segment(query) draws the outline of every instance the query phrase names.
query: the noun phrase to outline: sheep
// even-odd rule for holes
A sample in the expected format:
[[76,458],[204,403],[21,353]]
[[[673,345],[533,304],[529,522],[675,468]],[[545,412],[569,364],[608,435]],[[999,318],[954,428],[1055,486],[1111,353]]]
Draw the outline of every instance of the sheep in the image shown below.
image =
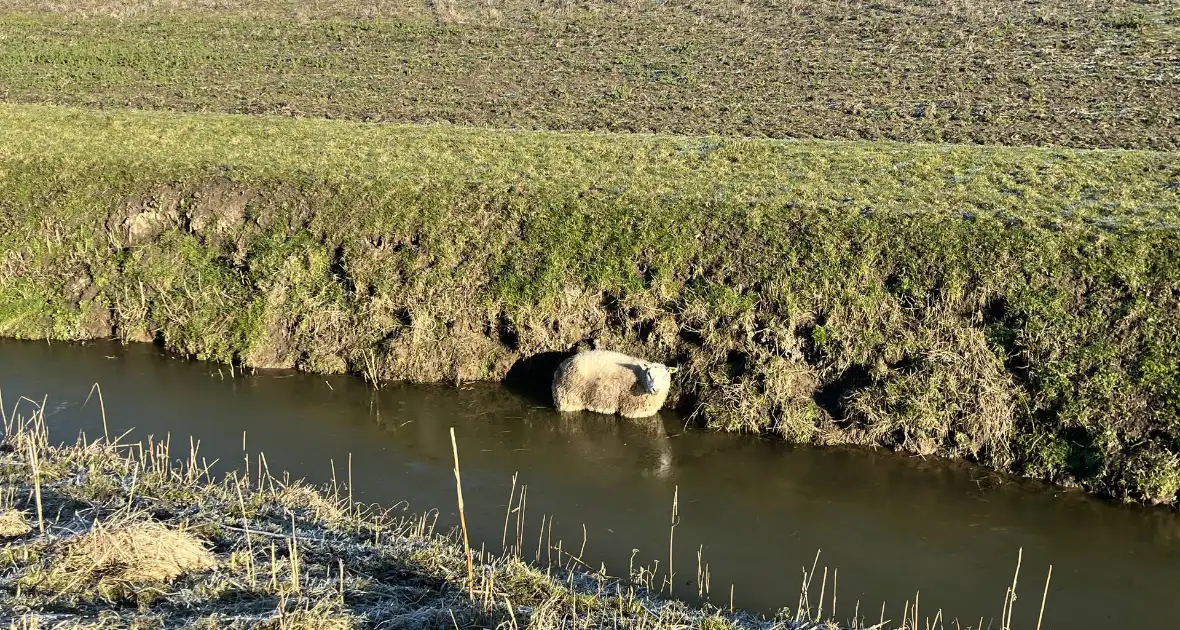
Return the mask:
[[671,376],[677,369],[616,352],[603,350],[589,350],[577,354],[563,361],[555,372],[552,385],[553,400],[559,412],[588,411],[605,414],[617,414],[629,418],[643,418],[655,415],[663,405],[670,389]]

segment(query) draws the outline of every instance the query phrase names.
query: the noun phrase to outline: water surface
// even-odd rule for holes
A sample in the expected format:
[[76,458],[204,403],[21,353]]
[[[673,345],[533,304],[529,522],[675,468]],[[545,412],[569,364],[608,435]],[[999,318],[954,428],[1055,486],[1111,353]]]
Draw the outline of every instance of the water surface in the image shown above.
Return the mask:
[[475,545],[499,552],[513,475],[528,488],[524,555],[535,558],[541,518],[552,519],[552,544],[580,550],[587,564],[624,576],[630,564],[666,567],[673,494],[678,488],[680,520],[675,530],[674,570],[680,594],[695,595],[698,548],[711,569],[712,601],[727,606],[732,583],[736,606],[765,613],[796,604],[803,571],[822,549],[819,566],[838,570],[837,614],[848,617],[859,599],[861,614],[875,622],[885,601],[885,618],[900,619],[905,601],[920,591],[922,617],[941,607],[945,619],[961,619],[964,627],[997,617],[1021,547],[1024,555],[1014,627],[1034,628],[1047,565],[1055,565],[1043,628],[1135,627],[1180,619],[1180,517],[1169,511],[1114,505],[1033,484],[1018,483],[972,467],[861,450],[791,448],[773,441],[683,429],[679,418],[633,421],[585,414],[566,417],[495,385],[369,388],[357,378],[285,373],[231,376],[226,366],[164,357],[154,346],[0,341],[0,385],[8,412],[17,404],[30,410],[48,394],[47,417],[54,441],[72,441],[81,429],[93,438],[103,433],[97,401],[82,406],[94,382],[101,385],[111,432],[129,440],[172,435],[174,456],[187,455],[189,435],[200,441],[200,454],[222,471],[242,468],[246,453],[264,452],[272,474],[283,470],[317,484],[346,479],[350,461],[354,499],[417,512],[438,508],[441,526],[457,523],[449,428],[457,430],[468,522]]

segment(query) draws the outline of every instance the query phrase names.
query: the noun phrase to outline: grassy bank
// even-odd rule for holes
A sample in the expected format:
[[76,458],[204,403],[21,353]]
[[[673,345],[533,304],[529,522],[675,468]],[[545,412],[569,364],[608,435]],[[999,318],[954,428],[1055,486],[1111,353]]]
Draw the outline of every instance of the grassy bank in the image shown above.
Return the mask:
[[[352,628],[452,629],[457,628],[539,629],[607,627],[658,630],[695,627],[703,630],[865,628],[864,620],[847,618],[842,625],[821,619],[832,595],[818,603],[801,596],[799,609],[767,620],[737,611],[687,606],[644,587],[644,580],[618,579],[593,570],[551,540],[552,566],[541,568],[522,561],[521,510],[516,509],[516,541],[510,537],[502,555],[474,550],[470,574],[460,533],[435,532],[436,514],[413,518],[350,503],[346,488],[314,488],[288,478],[273,478],[265,468],[214,480],[194,447],[172,450],[168,442],[120,444],[102,439],[52,447],[45,438],[43,416],[30,418],[6,418],[0,446],[0,626],[9,630],[131,628],[342,630]],[[655,582],[654,573],[636,568],[636,577]],[[905,622],[874,627],[900,627],[918,622],[907,618]]]
[[542,133],[208,115],[88,111],[38,106],[0,106],[0,334],[26,338],[154,340],[175,351],[249,367],[286,367],[420,381],[497,380],[513,373],[545,392],[553,355],[589,340],[681,365],[671,401],[716,428],[772,433],[801,442],[878,444],[917,453],[952,456],[1125,499],[1172,503],[1180,486],[1180,238],[1180,164],[1172,153]]
[[1180,35],[1180,9],[1169,1],[1077,0],[926,3],[895,0],[881,2],[738,0],[485,0],[347,0],[343,2],[204,0],[8,0],[0,14],[0,99],[11,102],[316,116],[402,122],[448,122],[479,126],[784,137],[1172,149],[1180,148],[1180,88],[1176,43]]

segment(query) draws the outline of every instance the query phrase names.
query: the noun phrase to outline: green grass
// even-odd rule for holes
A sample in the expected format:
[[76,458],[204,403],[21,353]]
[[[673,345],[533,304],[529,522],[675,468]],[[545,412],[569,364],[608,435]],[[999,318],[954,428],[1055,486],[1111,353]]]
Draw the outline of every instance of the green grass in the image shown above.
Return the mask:
[[346,1],[270,0],[249,3],[172,0],[157,7],[128,0],[10,0],[0,12],[0,99],[11,102],[343,118],[395,122],[444,122],[491,127],[784,137],[1162,149],[1180,148],[1180,86],[1175,43],[1180,36],[1180,9],[1168,1],[1073,0],[928,3],[770,0],[590,0],[552,3],[533,0]]
[[173,351],[250,367],[286,367],[420,381],[500,380],[519,359],[596,338],[604,345],[681,365],[670,401],[716,428],[767,433],[802,442],[871,444],[954,457],[1131,500],[1173,503],[1180,483],[1180,316],[1180,164],[1172,152],[1021,148],[505,131],[213,115],[90,111],[40,106],[0,106],[0,334],[31,338],[156,340]]

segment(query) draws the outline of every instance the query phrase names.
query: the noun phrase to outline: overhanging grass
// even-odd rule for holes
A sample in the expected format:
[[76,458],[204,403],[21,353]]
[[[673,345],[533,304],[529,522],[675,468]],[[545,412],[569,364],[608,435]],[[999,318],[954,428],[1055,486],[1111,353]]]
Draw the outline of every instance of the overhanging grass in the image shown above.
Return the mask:
[[849,3],[842,0],[584,0],[576,3],[521,0],[360,1],[270,0],[243,2],[88,0],[10,0],[0,12],[0,95],[6,101],[244,113],[291,114],[388,121],[447,122],[482,126],[792,137],[1174,149],[1180,146],[1180,117],[1175,45],[1180,33],[1180,9],[1168,1],[1071,0],[926,3],[897,0]]
[[1120,497],[1172,503],[1180,486],[1180,317],[1180,164],[1172,153],[519,132],[207,115],[88,111],[37,106],[2,106],[0,115],[0,335],[78,339],[114,333],[124,339],[157,340],[173,350],[250,366],[357,372],[374,379],[451,380],[498,379],[520,358],[596,338],[607,345],[682,365],[675,401],[719,428],[768,432],[813,443],[867,443],[959,457]]

